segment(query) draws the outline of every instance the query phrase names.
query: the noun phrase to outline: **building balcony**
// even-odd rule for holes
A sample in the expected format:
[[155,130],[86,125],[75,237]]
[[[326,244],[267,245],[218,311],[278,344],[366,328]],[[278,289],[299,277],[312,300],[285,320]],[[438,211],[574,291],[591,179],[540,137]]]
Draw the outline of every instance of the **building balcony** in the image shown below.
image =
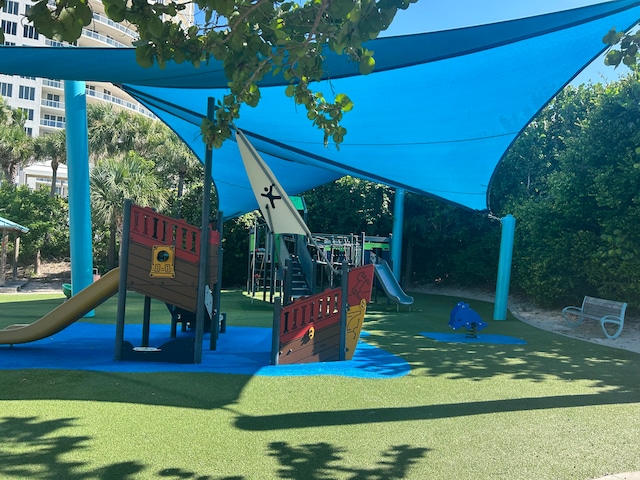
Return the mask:
[[86,29],[83,29],[81,39],[83,46],[109,46],[119,48],[124,48],[128,46],[123,43],[119,42],[112,38],[94,31]]
[[112,21],[112,20],[105,16],[94,12],[93,17],[94,21],[117,30],[123,33],[129,37],[133,41],[138,40],[139,36],[137,32],[125,26]]
[[64,129],[65,127],[65,122],[63,121],[56,121],[54,120],[41,118],[39,122],[40,126],[45,127],[47,127],[53,129]]
[[63,89],[63,84],[61,81],[57,80],[45,79],[43,77],[42,82],[43,87],[50,87],[56,89]]
[[68,45],[61,42],[48,39],[45,39],[45,46],[52,47],[59,47],[68,46]]
[[86,89],[87,101],[94,99],[108,102],[120,107],[156,119],[155,115],[141,105],[113,95],[111,94],[107,94],[94,90]]
[[42,99],[41,101],[41,105],[42,107],[54,109],[59,110],[64,110],[64,105],[62,102],[53,100]]

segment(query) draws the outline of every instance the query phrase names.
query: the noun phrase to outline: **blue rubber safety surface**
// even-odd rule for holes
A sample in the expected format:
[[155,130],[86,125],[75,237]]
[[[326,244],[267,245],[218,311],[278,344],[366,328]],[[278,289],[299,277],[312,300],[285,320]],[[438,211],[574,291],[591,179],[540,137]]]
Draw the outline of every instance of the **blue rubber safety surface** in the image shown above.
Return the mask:
[[528,343],[526,341],[518,338],[504,335],[492,334],[479,334],[475,337],[470,337],[463,333],[451,333],[429,332],[420,332],[421,335],[439,342],[456,343],[473,343],[496,344],[511,344],[515,345]]
[[[115,326],[82,322],[77,322],[64,330],[50,337],[34,342],[12,346],[0,345],[0,369],[52,369],[120,372],[173,372],[218,373],[270,376],[291,376],[330,375],[360,378],[391,378],[406,375],[411,369],[404,359],[361,341],[351,361],[275,366],[270,365],[271,329],[258,327],[227,327],[226,333],[219,335],[216,351],[209,350],[209,334],[204,335],[202,364],[178,364],[162,362],[114,361]],[[170,325],[155,325],[151,328],[149,346],[159,346],[170,340]],[[124,339],[135,345],[139,344],[141,337],[141,325],[126,325]],[[179,332],[178,337],[189,336],[189,332]]]

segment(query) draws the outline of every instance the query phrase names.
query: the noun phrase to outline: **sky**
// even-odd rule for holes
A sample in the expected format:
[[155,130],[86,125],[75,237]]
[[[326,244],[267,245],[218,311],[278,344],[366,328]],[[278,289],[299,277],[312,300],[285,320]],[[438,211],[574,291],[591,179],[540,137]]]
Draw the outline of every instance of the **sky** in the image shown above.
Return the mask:
[[[464,27],[513,19],[580,7],[605,2],[604,0],[444,0],[419,0],[407,9],[398,11],[392,25],[380,36],[391,36],[418,33]],[[597,59],[579,75],[574,79],[573,84],[614,80],[629,70],[623,66],[616,69],[604,65],[603,57]],[[603,31],[602,36],[607,33]]]
[[603,3],[603,0],[448,0],[444,2],[437,0],[420,0],[407,9],[398,11],[393,23],[387,31],[391,35],[415,33],[434,30],[442,30],[526,17],[561,10],[570,9],[592,4]]
[[[398,11],[392,25],[381,36],[398,35],[450,29],[514,19],[584,6],[604,2],[600,0],[445,0],[419,0],[417,3],[410,5],[408,9]],[[604,65],[604,60],[600,56],[574,80],[572,84],[586,83],[590,80],[594,83],[609,80],[615,80],[620,75],[625,73],[626,67],[619,67],[615,69]],[[607,32],[602,32],[603,37]]]

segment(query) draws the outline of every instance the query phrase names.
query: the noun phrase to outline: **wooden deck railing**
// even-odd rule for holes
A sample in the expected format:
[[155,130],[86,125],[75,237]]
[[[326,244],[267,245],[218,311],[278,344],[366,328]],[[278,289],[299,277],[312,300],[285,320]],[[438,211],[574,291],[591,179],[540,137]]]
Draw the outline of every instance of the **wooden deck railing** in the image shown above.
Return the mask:
[[285,343],[297,338],[301,338],[308,333],[310,327],[312,326],[316,329],[321,328],[329,324],[339,321],[341,313],[342,301],[342,293],[340,288],[327,290],[318,294],[296,300],[294,303],[282,308],[280,318],[280,342]]
[[[175,256],[187,261],[197,263],[199,259],[200,249],[200,228],[193,226],[182,220],[172,218],[156,212],[151,208],[132,205],[131,210],[131,227],[130,232],[131,240],[150,247],[160,244],[175,246]],[[220,245],[219,232],[210,230],[209,245]]]

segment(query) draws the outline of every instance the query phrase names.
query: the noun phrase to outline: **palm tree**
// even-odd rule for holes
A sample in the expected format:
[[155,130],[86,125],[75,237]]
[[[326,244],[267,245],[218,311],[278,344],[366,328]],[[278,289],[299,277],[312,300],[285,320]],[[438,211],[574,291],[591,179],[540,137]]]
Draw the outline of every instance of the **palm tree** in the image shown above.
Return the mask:
[[89,151],[95,163],[101,159],[125,154],[133,149],[141,155],[146,156],[150,142],[150,138],[161,123],[139,114],[133,114],[124,110],[115,110],[111,104],[89,104],[87,110]]
[[0,125],[0,167],[2,170],[2,175],[4,180],[9,182],[13,181],[19,167],[24,166],[31,157],[31,138],[25,133],[23,128],[15,125]]
[[0,124],[4,124],[8,122],[11,118],[11,116],[12,108],[5,102],[4,97],[0,96]]
[[13,181],[18,168],[26,164],[31,157],[32,153],[32,139],[26,133],[24,129],[25,116],[22,111],[13,109],[0,100],[0,166],[4,180],[9,182]]
[[109,104],[88,104],[87,109],[88,135],[89,151],[95,162],[101,159],[121,152],[120,145],[122,144],[121,139],[124,138],[118,118],[118,112]]
[[201,165],[199,161],[188,146],[178,138],[176,134],[163,125],[164,130],[158,133],[154,138],[153,143],[156,143],[156,147],[151,150],[150,156],[156,163],[158,169],[164,178],[171,178],[175,179],[175,187],[177,191],[176,211],[174,212],[175,218],[182,218],[181,205],[184,192],[185,180],[189,172],[195,170]]
[[54,133],[42,135],[34,139],[34,155],[38,158],[43,160],[46,159],[50,160],[52,172],[52,182],[50,196],[54,196],[56,192],[57,174],[60,163],[66,163],[66,131],[62,130]]
[[149,206],[160,209],[166,204],[167,191],[161,188],[160,181],[156,173],[154,163],[144,159],[134,151],[130,152],[121,158],[110,157],[99,161],[92,170],[90,174],[90,194],[94,220],[108,225],[109,234],[108,269],[114,268],[117,264],[116,257],[116,239],[122,232],[122,220],[123,206],[125,199],[130,199],[135,203],[142,206]]

